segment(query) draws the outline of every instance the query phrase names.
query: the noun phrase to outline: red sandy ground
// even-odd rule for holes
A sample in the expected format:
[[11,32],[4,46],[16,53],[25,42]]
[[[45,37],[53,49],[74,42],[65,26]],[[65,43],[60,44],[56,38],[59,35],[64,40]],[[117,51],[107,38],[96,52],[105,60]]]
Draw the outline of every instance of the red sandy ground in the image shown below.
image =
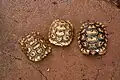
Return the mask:
[[[120,10],[108,3],[101,0],[0,0],[0,80],[120,80]],[[40,62],[36,63],[33,63],[29,61],[26,57],[21,51],[19,46],[18,45],[18,41],[20,37],[27,33],[29,33],[33,31],[39,31],[47,40],[47,36],[50,25],[51,24],[53,20],[58,19],[56,18],[70,20],[72,23],[74,27],[75,31],[75,35],[74,39],[72,43],[69,47],[64,47],[64,48],[53,46],[52,53],[46,58]],[[77,38],[77,32],[79,31],[80,23],[81,21],[85,21],[88,20],[93,20],[98,21],[103,23],[107,26],[108,36],[108,41],[109,39],[108,45],[107,54],[101,57],[97,57],[93,56],[94,57],[86,56],[82,55],[80,51],[79,50],[76,38]]]

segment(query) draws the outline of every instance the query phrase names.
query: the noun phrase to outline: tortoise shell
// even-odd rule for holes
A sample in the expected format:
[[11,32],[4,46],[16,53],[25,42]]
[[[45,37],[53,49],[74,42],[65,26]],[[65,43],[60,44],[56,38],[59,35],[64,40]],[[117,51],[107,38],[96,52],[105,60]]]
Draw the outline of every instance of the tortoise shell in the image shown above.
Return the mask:
[[61,20],[58,19],[54,21],[53,22],[50,27],[48,36],[49,38],[50,43],[51,43],[58,46],[67,46],[72,42],[73,34],[73,26],[72,25],[69,21]]
[[44,57],[48,55],[47,54],[51,52],[51,48],[47,42],[46,43],[46,39],[45,41],[40,35],[39,32],[33,32],[30,34],[28,34],[23,37],[22,38],[19,42],[22,49],[22,50],[26,56],[27,56],[30,61],[37,62],[43,59],[44,58],[46,58]]
[[84,54],[89,55],[89,54],[93,55],[97,54],[102,55],[106,53],[107,43],[107,33],[105,27],[102,23],[98,22],[94,22],[86,21],[88,22],[84,22],[80,28],[79,36],[78,37],[78,42],[80,49],[80,51]]

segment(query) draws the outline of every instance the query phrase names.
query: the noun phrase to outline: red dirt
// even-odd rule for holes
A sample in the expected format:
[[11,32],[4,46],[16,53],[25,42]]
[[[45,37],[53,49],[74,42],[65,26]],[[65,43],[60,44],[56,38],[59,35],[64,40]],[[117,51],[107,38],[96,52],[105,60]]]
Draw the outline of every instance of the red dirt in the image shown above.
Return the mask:
[[[110,4],[101,0],[0,0],[0,80],[120,80],[120,26],[120,9],[118,9]],[[75,31],[75,35],[74,39],[72,43],[69,47],[64,47],[64,48],[53,46],[52,53],[46,58],[40,62],[38,63],[33,63],[29,61],[21,51],[18,44],[18,39],[19,41],[20,37],[27,33],[33,32],[34,31],[38,31],[47,39],[48,30],[53,20],[58,19],[58,18],[63,19],[70,20],[72,23],[74,27]],[[101,57],[97,57],[93,56],[94,57],[86,56],[82,55],[78,48],[77,39],[76,41],[77,36],[76,36],[80,26],[80,22],[82,21],[86,21],[87,20],[93,20],[98,21],[103,23],[107,26],[108,36],[108,41],[109,41],[108,45],[107,54]]]

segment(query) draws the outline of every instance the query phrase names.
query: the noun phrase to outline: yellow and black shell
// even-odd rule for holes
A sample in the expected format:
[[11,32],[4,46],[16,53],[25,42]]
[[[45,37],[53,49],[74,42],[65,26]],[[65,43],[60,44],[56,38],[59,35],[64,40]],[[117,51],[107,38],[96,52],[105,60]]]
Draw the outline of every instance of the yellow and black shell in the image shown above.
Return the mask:
[[19,42],[20,46],[21,46],[22,50],[26,56],[27,56],[30,61],[37,62],[41,60],[47,56],[51,51],[51,47],[50,46],[46,41],[45,39],[41,37],[39,32],[33,32],[30,34],[28,34],[21,38]]
[[71,41],[72,43],[73,35],[73,26],[72,25],[69,21],[61,20],[58,19],[54,21],[53,22],[50,27],[48,36],[49,38],[50,43],[51,43],[58,46],[66,46],[70,45]]
[[86,21],[88,22],[84,22],[80,28],[80,30],[78,38],[78,42],[80,49],[80,50],[83,54],[90,55],[90,54],[93,55],[97,55],[95,54],[101,55],[105,54],[107,50],[106,51],[107,45],[107,40],[108,42],[107,37],[107,32],[104,25],[102,23],[98,22],[94,22]]

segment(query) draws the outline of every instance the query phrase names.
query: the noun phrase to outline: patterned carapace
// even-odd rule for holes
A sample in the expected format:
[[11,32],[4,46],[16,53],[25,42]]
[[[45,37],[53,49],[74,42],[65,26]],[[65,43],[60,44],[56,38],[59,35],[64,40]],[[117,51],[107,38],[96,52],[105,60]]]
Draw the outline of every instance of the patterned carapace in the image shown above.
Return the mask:
[[51,52],[51,48],[44,38],[41,37],[39,33],[40,32],[33,32],[30,34],[28,34],[21,38],[19,42],[22,49],[22,50],[28,58],[30,60],[34,62],[37,62],[41,60],[46,56],[47,56],[47,54]]
[[67,46],[72,42],[73,34],[73,28],[72,24],[68,21],[62,20],[57,20],[53,21],[53,22],[50,27],[48,36],[49,38],[50,43],[51,43],[58,46]]
[[106,53],[107,43],[107,33],[105,27],[102,23],[98,22],[94,22],[86,21],[88,22],[84,22],[82,25],[81,27],[80,25],[80,30],[78,38],[78,42],[80,49],[80,51],[84,54],[89,55],[90,54],[94,55],[97,54],[102,55]]

